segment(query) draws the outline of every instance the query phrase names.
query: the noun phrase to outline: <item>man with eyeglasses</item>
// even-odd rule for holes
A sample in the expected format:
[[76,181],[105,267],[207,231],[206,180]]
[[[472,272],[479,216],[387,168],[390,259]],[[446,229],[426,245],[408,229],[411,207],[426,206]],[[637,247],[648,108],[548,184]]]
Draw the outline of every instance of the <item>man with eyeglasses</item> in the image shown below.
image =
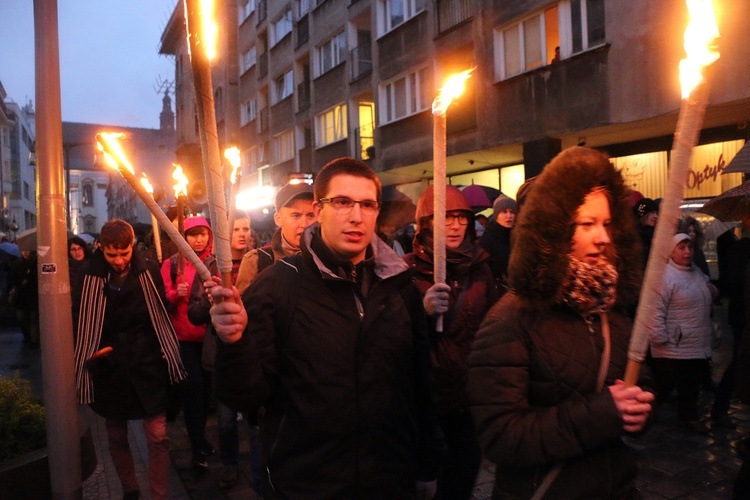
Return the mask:
[[[260,428],[267,474],[266,495],[275,498],[430,498],[434,495],[437,470],[443,447],[436,420],[425,319],[420,294],[404,261],[374,234],[380,206],[381,182],[366,163],[350,158],[339,158],[325,165],[315,180],[315,212],[319,221],[307,228],[301,239],[301,254],[284,258],[259,275],[243,295],[242,305],[236,287],[233,291],[208,282],[214,303],[211,312],[213,324],[222,341],[218,347],[216,369],[218,398],[234,409],[255,411],[262,405],[265,411]],[[278,299],[281,283],[286,285],[284,296],[296,297],[292,301]]]

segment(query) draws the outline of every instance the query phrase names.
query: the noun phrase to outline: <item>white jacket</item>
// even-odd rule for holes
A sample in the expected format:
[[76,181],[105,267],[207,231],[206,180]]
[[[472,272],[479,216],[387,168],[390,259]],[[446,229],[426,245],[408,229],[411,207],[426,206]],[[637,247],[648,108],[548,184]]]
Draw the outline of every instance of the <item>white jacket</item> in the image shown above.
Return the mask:
[[714,331],[711,315],[712,296],[708,287],[709,278],[694,265],[687,267],[678,265],[671,258],[666,268],[656,315],[646,325],[649,335],[652,357],[657,358],[684,359],[705,359],[711,356]]

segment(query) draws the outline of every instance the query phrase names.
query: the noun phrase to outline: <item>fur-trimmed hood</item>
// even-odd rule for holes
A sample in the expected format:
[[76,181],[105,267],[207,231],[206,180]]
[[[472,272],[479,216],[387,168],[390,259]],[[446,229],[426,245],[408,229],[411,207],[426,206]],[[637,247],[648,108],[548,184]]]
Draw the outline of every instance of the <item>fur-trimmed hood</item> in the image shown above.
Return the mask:
[[585,147],[572,147],[558,154],[544,169],[536,179],[525,203],[521,209],[518,223],[514,230],[514,244],[509,265],[509,280],[511,287],[522,300],[534,308],[545,309],[561,301],[562,287],[567,271],[574,230],[574,215],[587,194],[596,187],[605,187],[611,198],[611,244],[606,252],[608,259],[615,265],[619,275],[617,290],[617,304],[622,305],[632,304],[637,300],[641,278],[641,263],[639,238],[629,203],[630,190],[625,186],[621,175],[613,166],[605,154]]

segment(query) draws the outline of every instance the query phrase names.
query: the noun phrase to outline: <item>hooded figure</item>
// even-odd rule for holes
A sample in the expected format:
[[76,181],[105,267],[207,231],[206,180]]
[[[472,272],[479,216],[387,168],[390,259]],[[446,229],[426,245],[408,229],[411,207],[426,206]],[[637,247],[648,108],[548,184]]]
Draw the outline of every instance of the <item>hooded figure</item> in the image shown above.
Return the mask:
[[[487,264],[488,254],[474,243],[474,218],[471,208],[462,193],[453,185],[446,188],[446,284],[434,285],[433,266],[433,224],[434,220],[433,187],[429,186],[419,198],[416,211],[417,230],[413,245],[414,252],[403,257],[415,272],[415,281],[424,298],[423,302],[430,318],[432,372],[435,380],[440,423],[448,445],[446,469],[438,479],[438,498],[468,499],[471,495],[481,460],[481,454],[470,413],[466,389],[467,380],[466,361],[482,318],[498,298],[491,270]],[[436,332],[436,318],[440,312],[443,318],[443,332]]]
[[[211,391],[210,373],[202,368],[202,354],[204,337],[206,333],[206,325],[193,325],[188,318],[188,309],[191,287],[197,272],[189,261],[184,260],[184,270],[180,271],[181,254],[176,254],[163,262],[161,269],[161,273],[165,286],[169,315],[179,342],[180,352],[185,368],[188,373],[184,394],[183,410],[186,428],[191,444],[193,457],[192,462],[193,470],[198,474],[205,472],[208,468],[206,459],[213,451],[213,446],[208,443],[205,436],[205,429]],[[208,222],[203,216],[187,217],[184,222],[184,229],[186,240],[202,261],[211,255],[213,243],[212,231]]]
[[469,394],[479,439],[486,457],[497,464],[493,498],[532,498],[542,482],[548,483],[547,498],[628,498],[635,495],[636,462],[633,453],[620,439],[624,433],[641,431],[651,410],[653,395],[634,386],[626,390],[620,382],[626,365],[631,323],[622,309],[637,298],[640,280],[638,237],[628,202],[628,191],[621,176],[604,154],[587,148],[574,147],[559,153],[535,180],[516,225],[509,267],[509,292],[491,309],[477,334],[469,360]]
[[511,234],[518,211],[518,205],[513,199],[501,194],[493,203],[493,213],[491,218],[488,222],[484,233],[477,243],[488,252],[491,258],[489,263],[493,273],[498,291],[500,295],[505,293],[505,281],[511,250]]

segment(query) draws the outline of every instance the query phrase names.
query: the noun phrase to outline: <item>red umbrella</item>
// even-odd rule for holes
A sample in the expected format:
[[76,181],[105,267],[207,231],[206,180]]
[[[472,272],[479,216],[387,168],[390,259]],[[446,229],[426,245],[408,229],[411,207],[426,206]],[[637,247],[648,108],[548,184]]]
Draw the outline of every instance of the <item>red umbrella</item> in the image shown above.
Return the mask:
[[490,208],[497,197],[502,194],[500,190],[488,186],[472,184],[468,186],[459,187],[469,204],[475,212]]

